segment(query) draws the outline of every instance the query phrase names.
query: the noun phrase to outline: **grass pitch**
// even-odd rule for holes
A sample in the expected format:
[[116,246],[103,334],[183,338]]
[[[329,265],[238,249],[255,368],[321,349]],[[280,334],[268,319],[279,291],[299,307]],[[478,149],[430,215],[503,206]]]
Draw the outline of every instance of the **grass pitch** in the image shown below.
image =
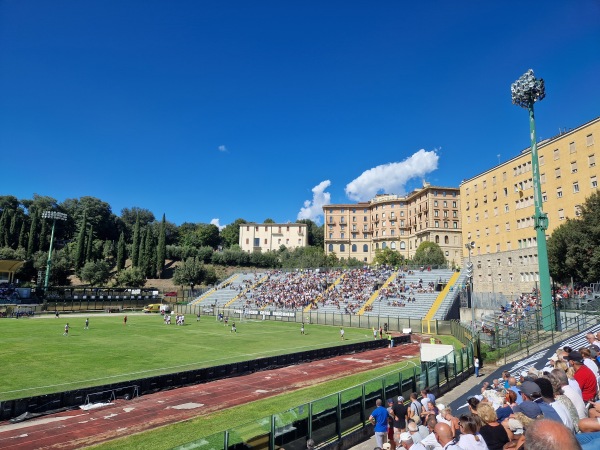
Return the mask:
[[[104,315],[63,315],[59,318],[49,317],[0,320],[0,359],[4,368],[3,381],[0,393],[0,401],[51,393],[224,364],[233,362],[356,342],[372,339],[368,329],[344,328],[345,340],[341,340],[339,327],[305,324],[305,335],[301,335],[299,323],[243,319],[244,321],[235,320],[237,333],[231,332],[232,318],[227,326],[210,316],[202,316],[199,322],[194,315],[187,315],[185,326],[176,326],[174,317],[171,325],[165,325],[162,316],[155,314],[129,314],[126,326],[123,320],[124,314]],[[65,323],[70,325],[69,336],[63,336]],[[84,329],[86,316],[90,320],[89,329]]]

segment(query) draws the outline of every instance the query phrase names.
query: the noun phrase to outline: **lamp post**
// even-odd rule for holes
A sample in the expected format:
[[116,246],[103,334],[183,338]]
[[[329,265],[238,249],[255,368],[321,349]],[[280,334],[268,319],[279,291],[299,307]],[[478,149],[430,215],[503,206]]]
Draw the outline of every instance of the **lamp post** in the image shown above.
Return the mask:
[[56,220],[61,220],[65,221],[67,218],[67,214],[55,211],[42,211],[42,218],[47,219],[52,219],[52,229],[47,262],[46,269],[44,284],[44,296],[46,295],[48,286],[51,265],[51,261],[53,245],[55,226]]
[[541,301],[543,326],[545,330],[552,330],[554,320],[548,259],[545,231],[548,227],[548,219],[542,208],[542,200],[537,148],[534,112],[534,102],[542,100],[545,96],[545,85],[543,79],[536,79],[532,70],[530,69],[511,85],[512,103],[527,109],[529,114],[532,168],[532,178],[534,193],[534,227],[536,231],[537,248],[538,252],[539,288]]

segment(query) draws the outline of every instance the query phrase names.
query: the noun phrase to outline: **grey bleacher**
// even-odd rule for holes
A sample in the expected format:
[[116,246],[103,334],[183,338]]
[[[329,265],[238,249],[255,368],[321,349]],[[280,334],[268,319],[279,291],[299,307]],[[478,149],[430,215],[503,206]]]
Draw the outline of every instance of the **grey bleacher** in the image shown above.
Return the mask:
[[[221,308],[229,302],[239,294],[241,290],[243,291],[247,280],[252,281],[256,279],[255,273],[251,272],[240,272],[233,275],[218,285],[218,289],[214,289],[190,303],[193,305],[198,305],[201,307],[212,307]],[[257,273],[258,278],[263,274]],[[234,303],[238,303],[237,299]]]
[[[398,297],[390,297],[384,300],[376,299],[372,305],[372,311],[365,312],[364,315],[397,317],[417,319],[422,319],[428,313],[440,292],[426,293],[417,293],[415,289],[414,294],[405,293],[406,298],[413,297],[417,300],[414,302],[408,302]],[[443,282],[448,282],[454,272],[449,269],[435,269],[430,271],[415,271],[413,275],[405,274],[405,278],[406,284],[417,283],[422,279],[422,285],[425,289],[431,281],[436,284],[440,277]],[[406,306],[392,306],[394,301],[403,302]]]

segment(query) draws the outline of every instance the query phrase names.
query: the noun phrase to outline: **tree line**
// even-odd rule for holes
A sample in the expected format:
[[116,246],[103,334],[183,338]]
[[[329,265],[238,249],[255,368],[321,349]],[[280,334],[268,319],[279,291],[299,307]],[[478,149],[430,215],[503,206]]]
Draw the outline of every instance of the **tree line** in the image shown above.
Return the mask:
[[[140,207],[124,208],[119,215],[114,214],[109,204],[93,197],[74,198],[59,202],[51,197],[34,194],[33,199],[19,199],[10,195],[0,196],[0,259],[12,259],[26,261],[15,277],[26,284],[40,284],[39,273],[45,271],[50,244],[52,220],[42,218],[43,211],[57,211],[67,214],[66,221],[56,220],[50,279],[50,285],[65,286],[69,284],[69,275],[74,274],[92,286],[110,282],[120,286],[143,286],[146,279],[165,277],[165,260],[182,261],[170,276],[179,285],[195,285],[215,282],[218,276],[213,266],[232,266],[269,268],[291,266],[317,267],[338,262],[323,256],[323,228],[309,220],[298,221],[307,224],[309,248],[296,251],[288,251],[284,248],[274,252],[248,254],[239,248],[239,226],[248,222],[241,218],[221,229],[212,224],[186,222],[178,226],[166,220],[165,214],[159,222],[152,212]],[[264,223],[273,223],[273,219],[266,219]]]
[[[16,276],[23,284],[32,286],[41,284],[39,274],[45,271],[50,243],[52,220],[42,218],[43,211],[58,211],[66,214],[66,221],[56,220],[50,279],[50,286],[68,286],[70,275],[75,274],[83,281],[93,286],[112,284],[118,286],[143,286],[147,279],[172,278],[174,284],[191,286],[216,283],[225,274],[218,268],[231,267],[283,268],[360,267],[365,263],[354,258],[339,258],[334,254],[324,255],[324,227],[310,220],[297,221],[307,225],[308,247],[292,249],[281,246],[278,250],[261,253],[248,253],[241,250],[238,243],[240,226],[249,222],[240,218],[220,229],[214,224],[186,222],[178,226],[167,220],[165,214],[159,222],[152,212],[141,207],[123,208],[119,216],[113,213],[110,205],[97,198],[88,196],[70,199],[60,202],[51,197],[34,194],[33,199],[19,199],[10,195],[0,196],[0,259],[12,259],[26,261]],[[422,242],[410,264],[441,266],[447,263],[440,247],[432,242]],[[374,263],[397,266],[409,263],[399,252],[387,248],[376,252]],[[165,266],[166,260],[179,262],[175,269]],[[268,218],[262,223],[275,223]]]

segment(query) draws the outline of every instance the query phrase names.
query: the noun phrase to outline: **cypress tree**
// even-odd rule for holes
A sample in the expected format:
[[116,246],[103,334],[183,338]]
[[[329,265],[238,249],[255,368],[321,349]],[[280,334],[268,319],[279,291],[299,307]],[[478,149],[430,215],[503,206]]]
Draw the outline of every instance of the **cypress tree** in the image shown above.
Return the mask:
[[26,225],[25,220],[22,220],[21,225],[21,227],[18,240],[18,248],[25,248],[27,235],[26,234]]
[[116,263],[117,269],[117,273],[125,268],[126,258],[126,247],[124,234],[125,233],[121,232],[118,243],[117,250],[117,259]]
[[86,251],[85,260],[87,262],[96,260],[93,254],[93,226],[90,226],[90,230],[87,239]]
[[27,259],[31,258],[35,250],[36,239],[37,229],[38,216],[36,212],[31,213],[31,220],[27,250]]
[[139,267],[144,275],[146,274],[146,263],[145,252],[143,251],[145,247],[146,233],[146,228],[141,228],[139,234],[138,257],[138,263],[137,267]]
[[145,273],[148,278],[155,276],[156,260],[156,242],[152,228],[148,226],[146,234],[145,248],[144,249],[146,264],[146,269]]
[[0,247],[6,246],[6,236],[8,232],[7,221],[8,211],[5,209],[0,217]]
[[166,220],[164,212],[163,216],[159,231],[158,242],[156,258],[156,275],[159,280],[162,276],[164,266],[166,258]]
[[85,233],[87,221],[87,211],[85,211],[81,222],[76,245],[75,266],[75,270],[78,271],[84,266],[85,262]]
[[10,247],[15,249],[17,248],[18,238],[17,231],[19,218],[17,213],[15,211],[12,215],[12,217],[10,227],[10,234],[9,245]]
[[139,267],[139,259],[140,237],[140,232],[139,213],[136,218],[136,222],[134,226],[134,230],[133,237],[131,255],[132,263],[132,267]]
[[39,237],[38,250],[43,252],[44,251],[48,250],[48,245],[47,247],[46,242],[49,240],[47,236],[48,232],[48,228],[47,224],[49,219],[42,219],[41,222],[41,228]]

